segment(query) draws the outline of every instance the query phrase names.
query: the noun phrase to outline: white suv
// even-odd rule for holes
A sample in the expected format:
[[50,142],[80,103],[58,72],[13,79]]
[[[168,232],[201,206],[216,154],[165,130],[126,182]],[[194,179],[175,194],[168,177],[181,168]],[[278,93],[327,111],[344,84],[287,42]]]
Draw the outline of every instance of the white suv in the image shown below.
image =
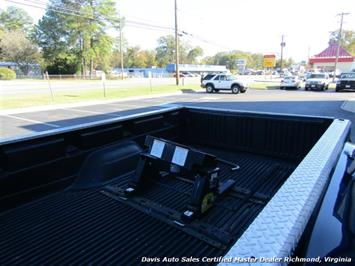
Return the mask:
[[307,79],[305,85],[305,90],[327,90],[329,86],[330,81],[331,81],[327,73],[312,73]]
[[205,88],[207,93],[217,92],[220,90],[231,90],[233,94],[234,93],[236,94],[240,92],[243,93],[247,90],[247,84],[239,80],[234,76],[233,75],[221,74],[217,74],[212,77],[208,79],[203,79],[201,83],[201,87]]

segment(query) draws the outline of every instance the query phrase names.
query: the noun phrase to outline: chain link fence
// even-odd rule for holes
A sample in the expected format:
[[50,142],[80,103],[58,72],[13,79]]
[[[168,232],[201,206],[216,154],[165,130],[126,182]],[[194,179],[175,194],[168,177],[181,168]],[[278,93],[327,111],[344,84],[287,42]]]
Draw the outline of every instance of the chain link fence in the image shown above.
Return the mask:
[[152,78],[127,77],[122,80],[118,77],[112,78],[110,75],[92,78],[88,76],[70,75],[45,75],[40,78],[34,79],[18,79],[4,82],[0,82],[0,90],[1,102],[0,109],[7,109],[52,104],[63,104],[84,101],[110,100],[119,99],[126,97],[131,97],[158,94],[174,93],[183,90],[195,90],[200,88],[200,81],[199,77],[180,78],[180,86],[176,86],[176,80],[174,77],[160,78],[150,77]]

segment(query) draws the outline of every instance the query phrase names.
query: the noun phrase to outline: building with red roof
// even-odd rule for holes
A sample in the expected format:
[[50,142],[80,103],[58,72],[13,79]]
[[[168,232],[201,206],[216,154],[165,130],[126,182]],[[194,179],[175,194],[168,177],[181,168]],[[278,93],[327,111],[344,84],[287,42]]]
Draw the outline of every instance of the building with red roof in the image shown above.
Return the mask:
[[[334,71],[337,49],[338,44],[330,44],[327,48],[320,53],[309,58],[309,65],[314,69],[321,69],[325,71]],[[355,57],[348,53],[344,48],[340,47],[337,68],[337,72],[348,72],[355,69]]]

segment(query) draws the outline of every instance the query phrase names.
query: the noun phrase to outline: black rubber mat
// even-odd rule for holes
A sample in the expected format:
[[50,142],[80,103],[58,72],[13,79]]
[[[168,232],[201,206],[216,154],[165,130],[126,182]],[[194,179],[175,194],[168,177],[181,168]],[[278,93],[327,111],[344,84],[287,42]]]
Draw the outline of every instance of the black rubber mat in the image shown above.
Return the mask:
[[[215,247],[195,237],[165,223],[141,211],[117,201],[101,193],[98,189],[75,191],[63,191],[0,214],[0,265],[53,265],[84,264],[105,265],[109,264],[120,265],[135,265],[140,263],[143,257],[155,258],[174,257],[180,258],[192,256],[198,258],[223,256],[227,251]],[[215,150],[205,150],[211,153],[240,165],[240,170],[232,171],[225,165],[221,165],[222,170],[221,175],[223,180],[233,177],[237,182],[232,192],[214,206],[202,220],[208,224],[226,231],[233,235],[236,241],[294,169],[295,165],[276,160],[244,153],[228,153]],[[188,199],[192,184],[178,180],[168,180],[161,180],[147,192],[144,196],[162,205],[175,209],[180,210]],[[117,185],[124,184],[131,175],[127,175],[111,182]]]

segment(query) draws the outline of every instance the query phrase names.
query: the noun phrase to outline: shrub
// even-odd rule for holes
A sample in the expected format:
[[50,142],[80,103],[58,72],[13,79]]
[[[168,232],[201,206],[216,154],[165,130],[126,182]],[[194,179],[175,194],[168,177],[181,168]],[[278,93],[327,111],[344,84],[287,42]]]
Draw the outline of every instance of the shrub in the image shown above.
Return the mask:
[[11,80],[16,78],[16,74],[13,70],[6,68],[0,68],[0,80]]

